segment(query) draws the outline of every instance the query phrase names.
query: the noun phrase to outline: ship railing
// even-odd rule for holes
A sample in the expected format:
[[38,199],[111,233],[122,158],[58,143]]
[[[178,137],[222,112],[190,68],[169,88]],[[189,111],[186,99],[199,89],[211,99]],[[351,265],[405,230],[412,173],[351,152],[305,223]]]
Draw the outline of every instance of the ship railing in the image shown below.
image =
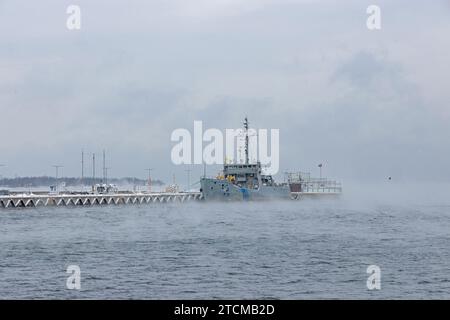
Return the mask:
[[308,172],[288,172],[284,174],[286,174],[287,180],[290,183],[297,183],[301,181],[310,180],[311,178],[310,173]]
[[316,179],[312,179],[304,181],[301,182],[301,188],[302,192],[311,193],[342,193],[342,185],[340,182],[333,180],[329,180],[325,178],[318,178]]

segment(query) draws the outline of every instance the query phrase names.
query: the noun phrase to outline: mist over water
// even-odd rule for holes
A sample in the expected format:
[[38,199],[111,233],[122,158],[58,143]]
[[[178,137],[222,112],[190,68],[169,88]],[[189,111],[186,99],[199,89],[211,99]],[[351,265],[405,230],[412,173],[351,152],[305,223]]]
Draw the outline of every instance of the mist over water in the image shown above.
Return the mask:
[[349,181],[344,186],[344,192],[342,198],[346,204],[369,206],[386,205],[411,206],[432,205],[450,205],[450,182],[398,182],[385,180],[387,181],[375,183],[365,183]]
[[[368,186],[346,183],[343,196],[338,200],[319,200],[236,203],[196,203],[64,208],[4,209],[0,210],[0,298],[120,298],[176,298],[277,298],[282,299],[309,298],[450,298],[450,205],[448,185],[404,185],[389,183]],[[66,289],[66,267],[72,263],[81,267],[81,291]],[[373,264],[381,267],[381,290],[369,291],[366,286],[367,277],[366,268]]]

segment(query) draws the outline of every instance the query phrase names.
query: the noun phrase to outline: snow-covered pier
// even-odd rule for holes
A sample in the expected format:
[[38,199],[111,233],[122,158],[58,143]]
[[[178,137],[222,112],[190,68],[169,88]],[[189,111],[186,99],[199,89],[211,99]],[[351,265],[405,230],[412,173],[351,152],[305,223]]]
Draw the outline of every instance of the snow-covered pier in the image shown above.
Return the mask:
[[90,206],[113,205],[132,205],[157,203],[182,202],[202,199],[202,194],[199,192],[189,192],[167,193],[127,193],[105,194],[22,194],[6,195],[0,196],[0,208],[32,207],[63,206]]

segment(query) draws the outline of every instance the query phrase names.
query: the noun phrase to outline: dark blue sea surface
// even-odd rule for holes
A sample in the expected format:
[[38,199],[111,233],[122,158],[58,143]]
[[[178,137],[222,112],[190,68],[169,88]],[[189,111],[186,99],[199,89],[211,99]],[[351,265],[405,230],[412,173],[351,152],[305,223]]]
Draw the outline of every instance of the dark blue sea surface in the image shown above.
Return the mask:
[[[298,201],[247,203],[207,203],[197,202],[177,204],[125,205],[118,206],[6,209],[0,210],[0,298],[61,298],[82,299],[101,298],[136,299],[259,298],[295,299],[332,298],[350,299],[371,298],[450,298],[450,205],[440,204],[407,205],[403,204],[357,204],[339,201]],[[366,270],[369,265],[378,265],[381,269],[381,290],[368,291]],[[81,270],[81,290],[69,290],[66,286],[68,265],[78,265]]]

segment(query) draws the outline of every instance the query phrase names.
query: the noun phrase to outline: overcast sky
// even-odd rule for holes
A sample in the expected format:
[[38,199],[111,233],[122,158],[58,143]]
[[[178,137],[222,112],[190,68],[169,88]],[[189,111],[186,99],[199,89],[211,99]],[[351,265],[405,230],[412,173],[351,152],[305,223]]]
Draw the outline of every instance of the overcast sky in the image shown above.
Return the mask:
[[[153,176],[169,182],[174,172],[180,180],[184,180],[186,166],[177,167],[170,162],[171,134],[175,128],[193,129],[193,120],[202,120],[206,128],[239,128],[246,114],[254,128],[280,128],[280,171],[295,170],[318,172],[317,163],[324,163],[324,174],[344,180],[383,181],[389,176],[402,181],[417,180],[450,181],[450,1],[360,1],[252,0],[154,0],[145,1],[43,0],[38,1],[0,0],[0,163],[7,164],[0,171],[3,176],[54,175],[53,163],[64,165],[64,176],[80,176],[80,149],[88,154],[106,149],[112,176],[146,176],[145,168],[154,167]],[[372,4],[381,6],[382,30],[371,31],[366,28],[367,7]],[[66,27],[66,8],[72,4],[81,6],[81,30],[69,31]],[[203,171],[199,165],[191,175],[198,176]],[[84,170],[92,172],[89,162]],[[210,175],[217,169],[209,167]]]

